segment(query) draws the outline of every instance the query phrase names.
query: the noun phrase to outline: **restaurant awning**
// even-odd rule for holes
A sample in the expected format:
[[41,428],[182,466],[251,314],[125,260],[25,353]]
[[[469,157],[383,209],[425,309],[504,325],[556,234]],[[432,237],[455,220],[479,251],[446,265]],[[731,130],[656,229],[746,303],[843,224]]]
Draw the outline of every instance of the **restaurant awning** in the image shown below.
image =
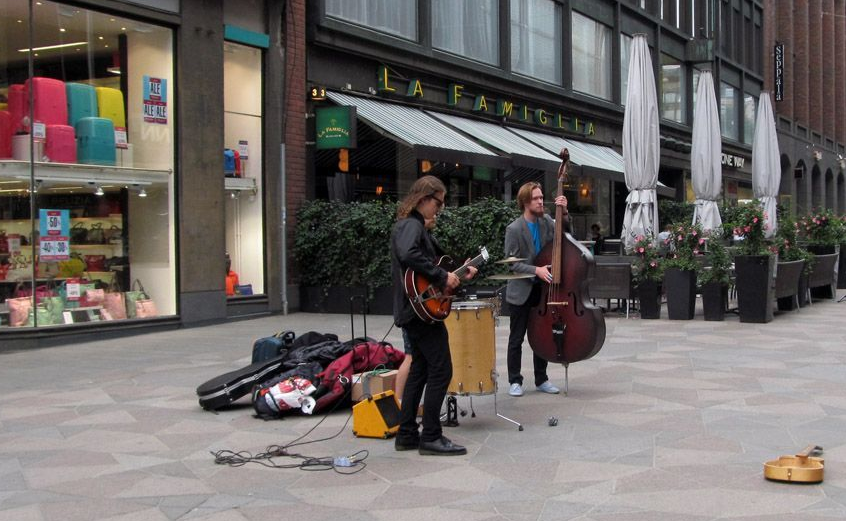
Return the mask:
[[[558,153],[563,148],[568,148],[572,164],[581,167],[583,175],[592,176],[625,183],[623,156],[610,147],[606,146],[567,139],[558,136],[541,133],[513,127],[508,127],[511,132],[543,148],[552,153]],[[657,188],[658,193],[672,198],[675,193],[674,189],[659,182]]]
[[430,115],[449,125],[462,131],[483,143],[509,156],[514,167],[523,167],[546,171],[557,171],[561,161],[557,156],[529,141],[517,137],[504,126],[488,122],[470,119],[458,116],[430,111],[425,111]]
[[417,159],[424,159],[491,167],[501,169],[507,169],[510,163],[509,159],[491,151],[441,122],[418,109],[399,104],[381,101],[330,91],[326,94],[330,100],[339,105],[356,107],[357,116],[386,137],[410,148]]

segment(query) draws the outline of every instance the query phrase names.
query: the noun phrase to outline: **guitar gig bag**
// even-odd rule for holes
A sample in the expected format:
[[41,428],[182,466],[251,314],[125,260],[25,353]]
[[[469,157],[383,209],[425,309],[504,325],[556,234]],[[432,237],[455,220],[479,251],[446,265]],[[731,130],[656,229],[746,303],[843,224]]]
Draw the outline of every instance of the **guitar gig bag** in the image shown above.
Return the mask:
[[285,352],[276,357],[255,363],[240,369],[226,373],[211,379],[197,387],[196,392],[199,399],[199,405],[206,410],[217,410],[230,404],[242,397],[250,393],[254,385],[261,383],[275,376],[283,371],[283,362],[287,355],[287,349]]

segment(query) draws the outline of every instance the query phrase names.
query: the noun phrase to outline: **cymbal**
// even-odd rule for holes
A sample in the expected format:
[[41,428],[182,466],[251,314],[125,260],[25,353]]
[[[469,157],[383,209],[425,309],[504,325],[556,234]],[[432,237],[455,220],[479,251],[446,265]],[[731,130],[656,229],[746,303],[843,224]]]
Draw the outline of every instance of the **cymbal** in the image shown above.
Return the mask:
[[496,264],[510,264],[518,262],[526,261],[527,259],[526,258],[509,257],[493,262]]
[[492,280],[512,280],[519,279],[532,278],[536,276],[534,274],[522,273],[511,273],[507,274],[497,274],[486,277]]

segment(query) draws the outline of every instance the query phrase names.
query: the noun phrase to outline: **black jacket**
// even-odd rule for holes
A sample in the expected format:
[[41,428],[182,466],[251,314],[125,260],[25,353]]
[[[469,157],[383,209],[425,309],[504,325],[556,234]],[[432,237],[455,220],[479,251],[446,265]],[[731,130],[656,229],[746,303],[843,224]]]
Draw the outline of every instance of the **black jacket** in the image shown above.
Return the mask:
[[414,209],[407,218],[399,220],[394,226],[391,238],[391,258],[392,278],[394,297],[394,321],[397,326],[402,327],[418,318],[407,298],[404,288],[404,276],[406,269],[410,268],[418,274],[422,275],[437,287],[444,287],[447,279],[447,271],[437,266],[436,262],[443,253],[429,231],[425,229],[423,216]]

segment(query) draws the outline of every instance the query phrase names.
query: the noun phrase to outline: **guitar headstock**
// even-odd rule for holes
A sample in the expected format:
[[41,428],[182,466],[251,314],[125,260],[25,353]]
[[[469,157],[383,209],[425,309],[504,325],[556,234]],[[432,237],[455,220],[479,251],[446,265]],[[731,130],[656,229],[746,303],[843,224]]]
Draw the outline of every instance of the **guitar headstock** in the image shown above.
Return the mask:
[[558,156],[563,160],[558,170],[558,180],[563,182],[567,180],[570,158],[569,150],[566,148],[562,148]]
[[480,249],[480,254],[484,262],[487,262],[489,259],[489,253],[486,248],[485,246],[481,246]]

